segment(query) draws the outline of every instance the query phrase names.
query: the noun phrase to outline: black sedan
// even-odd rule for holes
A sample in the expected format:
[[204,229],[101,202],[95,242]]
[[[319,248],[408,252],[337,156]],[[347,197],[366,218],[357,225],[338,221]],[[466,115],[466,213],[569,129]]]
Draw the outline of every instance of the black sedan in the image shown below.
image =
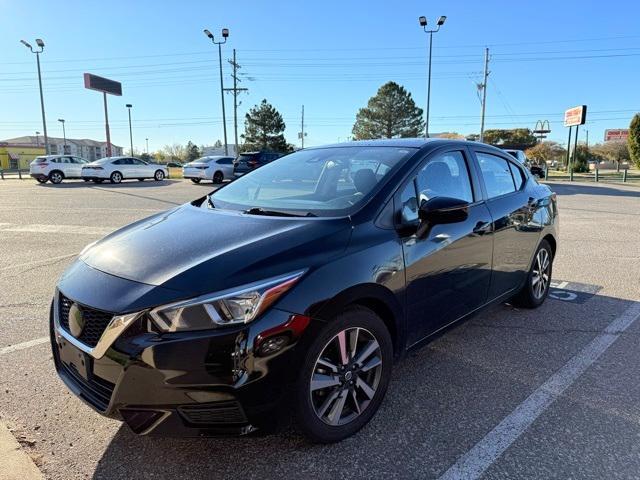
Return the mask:
[[246,434],[260,428],[269,428],[292,412],[301,431],[314,441],[335,442],[353,434],[375,415],[388,388],[393,362],[440,331],[494,303],[505,301],[531,308],[541,305],[547,296],[557,244],[558,217],[555,196],[508,154],[496,148],[467,141],[404,139],[357,142],[304,150],[282,157],[195,201],[132,224],[87,247],[59,280],[49,317],[55,368],[70,390],[102,414],[123,419],[135,433],[166,435]]

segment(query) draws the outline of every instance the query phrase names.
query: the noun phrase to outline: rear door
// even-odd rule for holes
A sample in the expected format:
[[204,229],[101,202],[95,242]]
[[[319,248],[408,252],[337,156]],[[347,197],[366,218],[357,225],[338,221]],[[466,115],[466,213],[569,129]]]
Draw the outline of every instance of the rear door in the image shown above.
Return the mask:
[[515,159],[510,159],[508,154],[501,155],[492,151],[484,151],[480,148],[474,148],[487,198],[487,204],[492,216],[494,236],[494,248],[491,285],[488,298],[494,299],[519,287],[527,274],[532,256],[540,235],[540,226],[535,224],[534,216],[536,200],[528,194],[527,184],[532,181]]
[[394,201],[403,224],[418,220],[418,203],[440,196],[457,198],[469,202],[469,216],[462,222],[444,225],[435,225],[425,237],[421,238],[414,234],[402,238],[405,265],[406,285],[406,296],[409,344],[414,344],[443,326],[454,321],[478,308],[486,302],[490,283],[492,250],[491,217],[482,194],[469,153],[464,147],[432,153],[419,167],[414,177],[401,188]]

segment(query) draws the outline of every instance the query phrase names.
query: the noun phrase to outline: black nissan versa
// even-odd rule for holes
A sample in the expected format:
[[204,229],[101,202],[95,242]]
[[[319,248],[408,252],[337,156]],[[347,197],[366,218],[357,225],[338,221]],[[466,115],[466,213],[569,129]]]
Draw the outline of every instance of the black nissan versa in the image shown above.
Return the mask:
[[448,326],[493,303],[507,300],[525,307],[538,307],[547,296],[557,241],[557,200],[548,187],[540,184],[506,152],[480,143],[446,140],[399,139],[357,142],[304,150],[280,158],[195,201],[132,224],[87,247],[60,279],[51,309],[51,338],[56,369],[68,388],[102,414],[123,419],[135,433],[175,435],[243,434],[272,424],[273,419],[292,414],[298,427],[313,441],[334,442],[353,434],[372,418],[384,398],[394,360]]

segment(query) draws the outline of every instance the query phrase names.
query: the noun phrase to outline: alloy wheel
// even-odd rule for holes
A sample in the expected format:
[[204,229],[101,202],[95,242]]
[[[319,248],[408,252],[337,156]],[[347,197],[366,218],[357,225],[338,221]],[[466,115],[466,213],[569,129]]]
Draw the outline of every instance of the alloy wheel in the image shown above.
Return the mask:
[[62,176],[60,173],[56,172],[55,172],[50,175],[50,179],[52,183],[57,184],[61,183],[62,181]]
[[164,173],[162,171],[158,170],[155,174],[155,179],[156,181],[160,181],[164,179]]
[[341,331],[328,342],[316,360],[309,387],[313,409],[318,418],[330,426],[340,426],[351,422],[363,413],[376,394],[382,373],[382,353],[379,343],[373,334],[364,328],[352,327]]
[[122,179],[122,175],[118,172],[114,172],[111,176],[111,182],[114,183],[120,183]]
[[537,253],[532,274],[532,288],[534,296],[538,299],[542,298],[546,292],[550,281],[550,267],[551,265],[549,252],[545,248],[541,248]]

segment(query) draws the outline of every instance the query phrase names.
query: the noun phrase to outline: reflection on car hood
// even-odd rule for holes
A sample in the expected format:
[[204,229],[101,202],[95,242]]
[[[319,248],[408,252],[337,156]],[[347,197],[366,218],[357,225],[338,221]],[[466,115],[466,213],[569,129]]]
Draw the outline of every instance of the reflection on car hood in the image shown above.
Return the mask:
[[80,257],[81,261],[100,271],[130,280],[196,294],[213,292],[296,270],[309,268],[343,252],[347,245],[352,225],[348,218],[336,219],[256,216],[221,210],[200,208],[187,204],[137,222],[113,233],[98,242]]

